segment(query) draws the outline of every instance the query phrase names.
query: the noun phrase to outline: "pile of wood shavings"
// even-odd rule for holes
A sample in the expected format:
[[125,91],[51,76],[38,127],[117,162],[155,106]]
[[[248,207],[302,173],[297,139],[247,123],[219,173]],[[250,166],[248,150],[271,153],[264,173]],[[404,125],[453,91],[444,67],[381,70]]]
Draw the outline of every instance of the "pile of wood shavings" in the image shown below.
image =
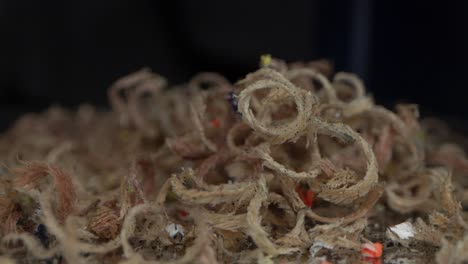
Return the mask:
[[[74,113],[55,107],[42,114],[28,114],[19,119],[0,139],[1,170],[0,179],[0,259],[6,263],[176,263],[385,263],[462,263],[468,260],[468,243],[466,213],[460,205],[468,202],[468,162],[460,145],[451,142],[448,130],[437,120],[418,121],[418,108],[414,105],[398,105],[396,113],[374,103],[366,94],[362,80],[350,73],[333,73],[332,65],[326,61],[289,64],[267,55],[262,57],[260,69],[234,84],[216,73],[201,73],[182,86],[168,88],[163,77],[144,69],[118,80],[108,91],[113,112],[99,111],[85,104]],[[374,252],[374,245],[383,245],[383,256]]]

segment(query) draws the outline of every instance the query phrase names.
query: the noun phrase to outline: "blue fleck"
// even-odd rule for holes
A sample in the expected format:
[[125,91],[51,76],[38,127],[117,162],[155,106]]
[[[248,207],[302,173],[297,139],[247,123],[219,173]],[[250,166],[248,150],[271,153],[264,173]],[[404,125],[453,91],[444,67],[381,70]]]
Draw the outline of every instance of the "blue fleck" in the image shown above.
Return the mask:
[[[47,230],[47,228],[42,224],[38,224],[36,227],[34,234],[40,241],[45,248],[48,248],[49,246],[49,236]],[[45,262],[47,264],[53,264],[55,259],[58,261],[54,262],[59,264],[62,263],[62,256],[57,256],[49,259],[46,259]]]
[[230,92],[228,96],[228,100],[231,105],[232,108],[234,112],[235,112],[241,115],[242,114],[238,112],[238,103],[235,97],[234,92]]
[[34,233],[37,238],[41,241],[42,245],[46,248],[48,248],[49,244],[49,238],[48,236],[46,227],[42,224],[38,224],[36,227],[35,233]]

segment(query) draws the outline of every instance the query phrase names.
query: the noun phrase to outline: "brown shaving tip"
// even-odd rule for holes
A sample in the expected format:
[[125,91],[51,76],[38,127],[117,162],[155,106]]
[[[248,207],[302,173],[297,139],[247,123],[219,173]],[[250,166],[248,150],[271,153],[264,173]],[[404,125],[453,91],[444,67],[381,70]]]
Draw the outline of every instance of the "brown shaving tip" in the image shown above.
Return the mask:
[[56,190],[59,204],[57,210],[57,214],[60,221],[64,221],[68,215],[72,213],[75,208],[76,196],[71,177],[61,169],[57,167],[38,162],[31,162],[20,168],[13,171],[18,175],[14,180],[13,186],[16,190],[27,192],[38,189],[47,188],[47,182],[41,182],[48,174],[52,177],[54,186]]
[[103,206],[97,210],[95,214],[90,218],[89,223],[89,229],[98,236],[102,238],[109,239],[115,238],[118,233],[120,225],[121,225],[118,214],[114,209]]
[[37,263],[61,258],[68,263],[352,263],[363,261],[360,251],[363,245],[382,245],[386,263],[403,259],[416,259],[423,255],[439,263],[462,263],[467,261],[468,230],[466,206],[468,202],[468,161],[461,141],[440,119],[420,122],[418,106],[412,104],[398,105],[395,112],[378,105],[367,95],[363,81],[355,74],[334,71],[332,64],[325,60],[289,63],[265,54],[261,59],[260,68],[234,84],[218,73],[199,73],[186,84],[169,88],[164,78],[146,68],[119,79],[111,87],[108,94],[112,111],[99,111],[88,105],[81,106],[76,113],[55,106],[44,113],[25,115],[0,137],[2,167],[0,177],[0,254],[6,262]]

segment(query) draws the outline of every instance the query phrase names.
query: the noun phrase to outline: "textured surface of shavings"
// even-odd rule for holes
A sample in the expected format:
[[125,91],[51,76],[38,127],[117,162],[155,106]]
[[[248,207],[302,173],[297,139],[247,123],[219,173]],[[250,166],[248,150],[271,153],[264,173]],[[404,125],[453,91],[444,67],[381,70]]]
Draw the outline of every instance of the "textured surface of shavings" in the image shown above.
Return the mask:
[[420,122],[417,105],[398,105],[395,112],[375,104],[358,77],[350,73],[333,73],[333,66],[324,60],[307,63],[287,63],[267,55],[261,58],[261,68],[234,84],[215,73],[201,73],[182,86],[168,88],[168,80],[146,68],[116,81],[108,91],[113,111],[99,111],[88,105],[83,105],[75,112],[53,107],[44,113],[24,115],[0,139],[0,155],[3,162],[0,174],[0,253],[4,262],[35,263],[64,260],[68,263],[320,263],[351,263],[383,261],[390,263],[406,260],[416,262],[462,263],[467,260],[466,213],[461,206],[468,203],[467,161],[462,146],[454,141],[441,121]]

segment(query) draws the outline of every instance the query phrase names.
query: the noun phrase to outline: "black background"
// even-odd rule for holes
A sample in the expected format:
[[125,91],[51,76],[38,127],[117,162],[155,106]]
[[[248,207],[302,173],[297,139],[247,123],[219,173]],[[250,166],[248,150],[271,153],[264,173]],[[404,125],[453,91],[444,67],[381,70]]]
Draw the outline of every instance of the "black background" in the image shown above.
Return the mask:
[[289,61],[325,58],[333,60],[337,70],[355,72],[362,76],[370,92],[378,103],[391,107],[397,102],[412,102],[420,104],[422,113],[466,120],[468,109],[465,104],[466,100],[468,57],[466,52],[468,32],[468,1],[373,1],[367,0],[345,1],[173,1],[130,1],[114,0],[92,1],[74,1],[0,0],[0,127],[3,129],[22,113],[29,111],[40,111],[54,103],[73,108],[84,101],[107,107],[106,88],[119,77],[146,65],[167,77],[172,85],[183,82],[199,71],[217,71],[235,81],[256,68],[260,54],[268,53]]

